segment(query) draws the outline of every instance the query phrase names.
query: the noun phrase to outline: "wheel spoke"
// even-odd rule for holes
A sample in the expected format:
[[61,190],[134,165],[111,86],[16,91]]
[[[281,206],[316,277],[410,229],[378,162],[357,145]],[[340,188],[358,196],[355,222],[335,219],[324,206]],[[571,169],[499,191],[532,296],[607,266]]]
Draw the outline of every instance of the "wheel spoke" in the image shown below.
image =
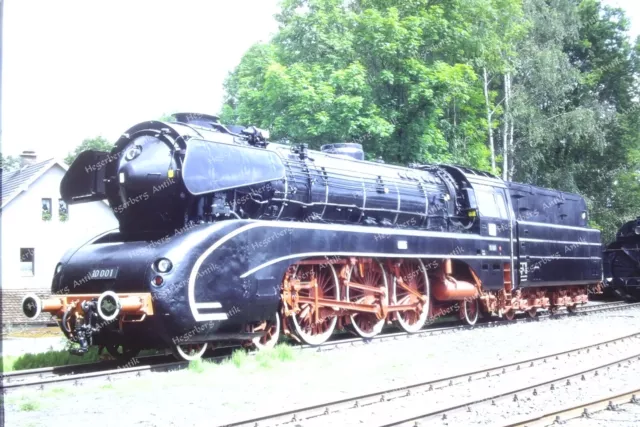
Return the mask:
[[[316,307],[314,303],[304,303],[299,306],[300,311],[292,315],[289,321],[298,338],[308,345],[320,345],[329,339],[335,329],[338,319],[331,308],[321,307]],[[291,279],[303,282],[316,280],[316,288],[301,289],[298,296],[314,299],[316,290],[318,294],[318,298],[340,300],[338,281],[338,277],[332,264],[328,264],[324,266],[303,264],[296,266]],[[317,312],[317,323],[316,320],[316,310]]]
[[[382,287],[386,289],[386,294],[388,295],[388,286],[387,275],[382,265],[379,261],[375,261],[364,263],[361,260],[357,265],[352,267],[352,271],[349,281],[355,283],[378,288]],[[350,328],[359,336],[365,338],[370,338],[380,333],[384,325],[385,319],[378,319],[376,315],[372,313],[367,313],[355,312],[350,315]],[[380,298],[387,298],[379,293],[374,293],[370,291],[355,288],[346,285],[346,299],[351,302],[367,304],[381,304]],[[360,274],[360,268],[364,269],[364,274]]]
[[405,286],[425,297],[427,301],[422,306],[420,313],[415,310],[409,310],[397,312],[396,320],[401,329],[408,333],[415,333],[422,329],[428,318],[429,312],[430,291],[428,277],[422,261],[418,260],[404,260],[398,269],[399,275],[393,282],[393,305],[417,304],[420,302],[419,298],[414,294],[410,292],[398,283],[398,279],[401,279]]
[[251,343],[254,347],[260,350],[272,348],[276,345],[279,339],[281,326],[280,317],[279,313],[276,312],[269,321],[266,322],[265,331],[263,335],[252,340]]
[[178,344],[172,346],[172,352],[175,358],[179,360],[190,361],[197,360],[201,358],[206,351],[209,343],[201,343],[199,344]]
[[472,300],[466,300],[463,302],[464,306],[464,313],[465,321],[471,326],[475,325],[478,319],[479,315],[479,299],[474,299]]

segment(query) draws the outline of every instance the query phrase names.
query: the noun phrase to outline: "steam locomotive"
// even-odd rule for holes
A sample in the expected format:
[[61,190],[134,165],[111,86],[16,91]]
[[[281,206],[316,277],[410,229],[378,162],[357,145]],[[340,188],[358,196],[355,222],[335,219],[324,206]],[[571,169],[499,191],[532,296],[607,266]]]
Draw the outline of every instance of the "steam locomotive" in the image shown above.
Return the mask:
[[49,299],[26,295],[22,309],[29,319],[50,312],[80,354],[97,345],[126,360],[146,348],[170,348],[178,359],[191,360],[201,357],[208,348],[231,343],[263,348],[273,346],[282,334],[311,345],[323,344],[337,329],[346,329],[363,338],[372,338],[390,323],[411,334],[418,331],[434,318],[453,311],[469,324],[477,322],[479,313],[513,319],[518,311],[534,316],[540,310],[572,309],[587,302],[589,290],[602,284],[602,261],[599,231],[588,227],[586,202],[577,195],[502,180],[487,173],[452,165],[412,165],[402,167],[364,160],[363,146],[353,143],[325,144],[319,152],[302,145],[268,142],[268,133],[257,128],[224,126],[216,116],[180,112],[172,122],[146,121],[127,130],[109,153],[90,150],[78,155],[61,182],[60,193],[68,205],[107,200],[120,226],[66,253],[55,268]]
[[607,246],[603,254],[605,275],[607,282],[607,286],[623,298],[633,300],[640,300],[640,216],[636,219],[625,223],[618,231],[616,235],[616,240]]

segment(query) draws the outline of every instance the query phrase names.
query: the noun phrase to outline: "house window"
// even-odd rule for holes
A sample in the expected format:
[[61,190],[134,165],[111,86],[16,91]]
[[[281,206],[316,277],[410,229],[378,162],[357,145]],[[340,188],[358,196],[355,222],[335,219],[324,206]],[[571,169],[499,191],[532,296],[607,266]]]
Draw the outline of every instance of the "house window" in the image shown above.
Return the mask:
[[51,203],[52,205],[51,199],[44,199],[43,197],[42,202],[42,219],[45,221],[49,221],[52,217],[52,208]]
[[59,199],[59,220],[63,222],[68,220],[68,207],[65,201],[61,199]]
[[34,248],[20,248],[20,266],[21,276],[34,276],[35,271],[34,270]]

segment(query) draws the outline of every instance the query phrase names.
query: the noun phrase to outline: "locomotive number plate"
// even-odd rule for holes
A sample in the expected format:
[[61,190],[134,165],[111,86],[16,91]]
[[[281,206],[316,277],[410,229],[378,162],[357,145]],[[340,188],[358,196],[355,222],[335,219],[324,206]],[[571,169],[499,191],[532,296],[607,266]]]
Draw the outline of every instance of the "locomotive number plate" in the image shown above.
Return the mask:
[[108,268],[106,269],[95,269],[91,270],[90,274],[90,278],[93,279],[113,279],[117,278],[118,268]]

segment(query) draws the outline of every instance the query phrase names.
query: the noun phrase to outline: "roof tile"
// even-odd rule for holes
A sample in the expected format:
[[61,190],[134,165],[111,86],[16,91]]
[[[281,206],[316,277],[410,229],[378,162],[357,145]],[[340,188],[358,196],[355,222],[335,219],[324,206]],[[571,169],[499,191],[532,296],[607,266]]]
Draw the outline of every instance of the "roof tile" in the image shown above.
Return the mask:
[[26,184],[27,185],[45,169],[56,163],[54,158],[36,163],[32,165],[26,166],[18,170],[10,172],[2,172],[1,199],[1,205],[3,206],[20,192],[21,187]]

